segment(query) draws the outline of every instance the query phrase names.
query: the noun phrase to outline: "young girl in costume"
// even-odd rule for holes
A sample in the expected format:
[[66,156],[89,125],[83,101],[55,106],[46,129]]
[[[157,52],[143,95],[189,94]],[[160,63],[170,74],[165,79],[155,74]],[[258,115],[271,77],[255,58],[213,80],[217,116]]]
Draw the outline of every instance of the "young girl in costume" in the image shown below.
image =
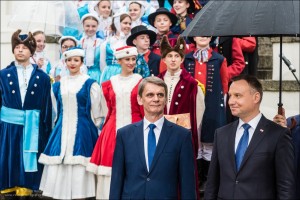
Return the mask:
[[120,14],[113,16],[113,22],[111,28],[112,28],[113,36],[107,38],[107,39],[101,46],[101,50],[100,64],[102,72],[101,80],[100,81],[101,83],[110,79],[111,76],[118,74],[121,72],[121,67],[114,55],[114,51],[118,48],[122,47],[126,45],[126,40],[130,34],[131,28],[131,22],[132,22],[131,18],[128,14],[122,13],[124,14]]
[[91,2],[91,9],[90,13],[96,12],[99,18],[99,23],[98,30],[104,37],[104,39],[109,36],[111,31],[110,27],[112,22],[112,20],[111,13],[112,15],[111,1],[109,0],[98,0],[100,1]]
[[155,12],[155,10],[148,2],[144,1],[127,1],[126,4],[127,9],[130,16],[132,20],[131,28],[133,28],[139,25],[143,25],[147,27],[149,30],[156,31],[156,29],[148,23],[148,15],[151,13]]
[[103,40],[97,37],[96,33],[98,29],[99,21],[99,17],[95,14],[89,13],[84,15],[81,19],[84,31],[83,35],[79,42],[79,47],[83,48],[85,52],[85,56],[84,63],[88,70],[88,75],[93,79],[100,83],[101,72],[100,65],[100,44],[101,44]]
[[37,47],[35,52],[31,58],[30,61],[32,64],[37,64],[39,68],[41,68],[45,73],[49,74],[49,73],[51,69],[51,65],[49,59],[48,60],[45,56],[44,48],[45,50],[45,44],[46,38],[44,32],[39,30],[32,33],[37,43]]
[[84,52],[82,48],[74,47],[62,53],[69,71],[69,75],[62,77],[60,82],[54,83],[51,93],[52,97],[53,108],[57,114],[56,122],[45,149],[39,158],[39,162],[45,165],[40,186],[40,188],[43,192],[43,196],[46,196],[57,199],[74,199],[95,197],[95,175],[87,171],[86,168],[92,154],[93,149],[98,137],[98,128],[101,122],[100,111],[100,95],[101,90],[99,85],[87,75],[81,73],[80,68],[83,64]]
[[[52,76],[55,80],[55,82],[57,82],[61,79],[60,78],[69,74],[69,71],[67,67],[64,59],[62,55],[67,49],[74,47],[76,47],[78,42],[73,36],[62,36],[59,41],[61,58],[59,59],[55,65],[53,65],[50,71],[50,76]],[[87,74],[87,69],[85,65],[82,65],[80,69],[82,74]]]
[[134,74],[133,71],[136,65],[136,61],[137,51],[136,47],[125,46],[116,50],[115,56],[121,67],[121,73],[111,77],[109,81],[102,83],[101,106],[102,116],[106,117],[104,125],[95,147],[89,164],[87,170],[92,172],[98,175],[97,190],[97,199],[109,199],[112,164],[113,157],[116,141],[116,133],[118,129],[126,125],[139,121],[143,118],[143,109],[139,105],[137,101],[138,85],[143,78],[138,74]]

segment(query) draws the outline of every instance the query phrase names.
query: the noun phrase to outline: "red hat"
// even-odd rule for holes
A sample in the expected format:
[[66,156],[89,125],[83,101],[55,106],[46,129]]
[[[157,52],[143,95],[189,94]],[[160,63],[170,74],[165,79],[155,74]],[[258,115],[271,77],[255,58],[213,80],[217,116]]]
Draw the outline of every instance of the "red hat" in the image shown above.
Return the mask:
[[120,59],[126,57],[132,56],[136,56],[138,55],[137,48],[132,46],[123,46],[123,47],[116,49],[115,53],[114,54],[116,58],[116,59]]

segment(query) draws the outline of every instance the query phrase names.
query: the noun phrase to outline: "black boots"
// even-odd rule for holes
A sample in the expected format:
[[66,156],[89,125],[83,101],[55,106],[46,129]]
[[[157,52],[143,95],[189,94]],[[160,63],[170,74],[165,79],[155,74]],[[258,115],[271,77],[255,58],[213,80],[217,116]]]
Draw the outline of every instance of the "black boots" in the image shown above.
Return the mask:
[[198,159],[197,162],[198,174],[199,190],[200,194],[204,194],[206,183],[208,174],[209,164],[210,166],[210,161],[207,161],[203,159]]

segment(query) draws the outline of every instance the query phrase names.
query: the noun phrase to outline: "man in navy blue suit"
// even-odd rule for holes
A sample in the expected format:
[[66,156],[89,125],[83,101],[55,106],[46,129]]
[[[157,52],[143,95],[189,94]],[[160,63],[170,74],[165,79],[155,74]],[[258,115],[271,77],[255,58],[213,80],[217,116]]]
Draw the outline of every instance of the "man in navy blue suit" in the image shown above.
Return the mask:
[[144,107],[145,116],[142,121],[126,126],[118,130],[117,135],[117,139],[112,168],[112,174],[110,190],[110,199],[178,199],[180,194],[180,199],[196,199],[194,159],[191,133],[189,130],[170,122],[164,118],[163,114],[167,99],[167,86],[162,80],[156,77],[148,77],[141,82],[138,89],[138,103]]

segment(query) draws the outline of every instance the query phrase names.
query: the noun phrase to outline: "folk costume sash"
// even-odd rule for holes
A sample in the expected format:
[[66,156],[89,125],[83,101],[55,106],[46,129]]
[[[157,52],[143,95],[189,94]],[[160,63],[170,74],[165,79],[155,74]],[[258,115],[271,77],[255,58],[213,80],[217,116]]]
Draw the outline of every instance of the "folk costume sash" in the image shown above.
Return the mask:
[[26,172],[36,172],[37,170],[37,160],[39,132],[39,125],[40,111],[38,110],[23,110],[8,108],[4,106],[2,106],[0,115],[1,117],[1,121],[8,123],[24,126],[23,131],[23,160],[25,171]]

